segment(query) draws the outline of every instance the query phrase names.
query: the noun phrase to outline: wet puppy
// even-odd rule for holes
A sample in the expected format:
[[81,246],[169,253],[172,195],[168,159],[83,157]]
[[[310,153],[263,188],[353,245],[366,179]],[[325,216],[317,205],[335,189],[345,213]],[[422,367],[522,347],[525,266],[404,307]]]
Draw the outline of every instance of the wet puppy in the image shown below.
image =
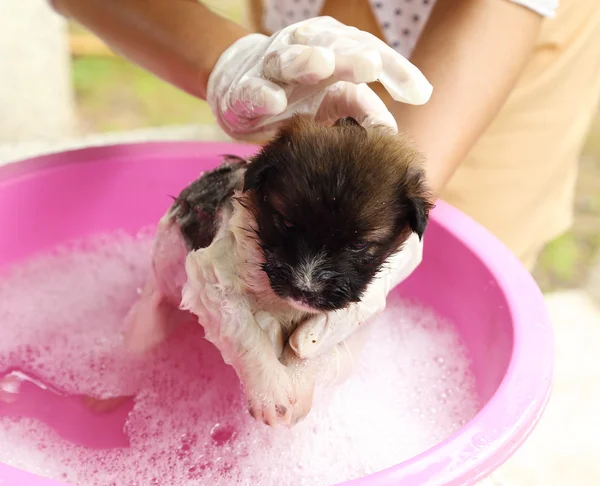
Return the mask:
[[298,325],[315,314],[333,312],[356,305],[391,255],[398,251],[413,233],[422,238],[432,205],[418,154],[404,140],[382,128],[363,129],[354,119],[343,118],[330,127],[320,126],[303,116],[296,116],[249,162],[229,156],[220,167],[203,175],[182,192],[159,224],[153,255],[153,271],[141,298],[129,314],[130,344],[145,349],[162,340],[185,311],[193,313],[205,329],[205,336],[219,348],[226,362],[233,366],[245,390],[252,416],[269,424],[296,422],[310,411],[317,367],[296,357],[286,340]]

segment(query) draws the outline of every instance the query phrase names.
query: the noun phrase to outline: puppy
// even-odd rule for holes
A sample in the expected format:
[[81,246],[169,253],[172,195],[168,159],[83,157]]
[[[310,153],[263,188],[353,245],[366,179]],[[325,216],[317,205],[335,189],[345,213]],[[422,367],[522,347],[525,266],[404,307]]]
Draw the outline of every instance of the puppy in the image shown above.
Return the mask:
[[205,335],[221,352],[225,361],[233,366],[245,390],[251,415],[269,425],[294,423],[309,412],[320,361],[299,359],[287,341],[297,326],[316,314],[327,314],[358,304],[391,255],[399,251],[414,232],[421,239],[426,228],[432,203],[418,153],[399,137],[382,127],[366,129],[350,118],[340,119],[331,127],[317,125],[306,116],[296,116],[249,162],[229,156],[220,167],[201,176],[181,193],[159,224],[154,249],[153,270],[141,298],[129,314],[130,344],[144,350],[162,340],[182,317],[181,312],[192,312],[205,329]]

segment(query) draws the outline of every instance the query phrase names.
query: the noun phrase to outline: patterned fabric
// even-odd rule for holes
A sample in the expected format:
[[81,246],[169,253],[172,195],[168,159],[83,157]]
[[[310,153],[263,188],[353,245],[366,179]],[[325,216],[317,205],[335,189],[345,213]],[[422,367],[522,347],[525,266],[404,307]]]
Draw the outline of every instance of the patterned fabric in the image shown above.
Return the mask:
[[[419,37],[433,7],[435,0],[369,0],[376,18],[388,44],[405,57],[409,57]],[[263,26],[267,31],[274,32],[294,23],[318,16],[322,9],[325,0],[264,0]],[[510,0],[531,9],[544,16],[554,16],[560,0]]]

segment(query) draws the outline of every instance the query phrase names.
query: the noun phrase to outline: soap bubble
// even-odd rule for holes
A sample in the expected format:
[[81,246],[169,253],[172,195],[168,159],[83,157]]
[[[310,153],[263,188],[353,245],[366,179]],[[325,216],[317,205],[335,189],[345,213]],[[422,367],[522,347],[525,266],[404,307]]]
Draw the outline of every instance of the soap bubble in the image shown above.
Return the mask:
[[147,356],[135,359],[123,352],[123,319],[142,287],[149,272],[152,230],[144,230],[133,236],[117,233],[75,243],[13,267],[0,283],[0,370],[19,369],[34,374],[51,387],[69,395],[89,395],[100,398],[135,396],[135,403],[123,426],[131,444],[129,448],[95,450],[66,442],[55,430],[31,418],[0,417],[0,462],[72,484],[126,486],[211,484],[215,486],[304,484],[314,486],[334,484],[378,471],[408,459],[445,439],[474,416],[479,406],[467,355],[454,326],[429,310],[391,295],[386,310],[372,326],[372,332],[354,374],[342,385],[317,396],[310,416],[293,428],[271,429],[249,417],[237,376],[203,335],[201,327],[192,321]]

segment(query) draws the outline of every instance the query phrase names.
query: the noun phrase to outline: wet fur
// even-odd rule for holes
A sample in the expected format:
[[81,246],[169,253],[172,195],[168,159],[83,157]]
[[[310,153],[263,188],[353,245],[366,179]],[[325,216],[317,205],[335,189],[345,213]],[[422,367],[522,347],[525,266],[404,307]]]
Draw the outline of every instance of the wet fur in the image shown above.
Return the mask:
[[[294,423],[310,411],[317,365],[300,360],[285,342],[296,326],[312,314],[331,312],[357,303],[391,254],[399,250],[411,232],[423,236],[432,204],[418,154],[400,138],[382,128],[364,129],[352,119],[339,120],[333,127],[318,126],[306,117],[296,116],[280,131],[279,135],[248,162],[230,156],[221,167],[208,172],[181,192],[159,225],[154,254],[154,270],[139,304],[130,314],[131,342],[156,343],[171,329],[178,298],[182,308],[197,316],[209,339],[235,369],[248,397],[250,414],[269,424]],[[175,243],[160,246],[161,239]],[[167,255],[169,247],[179,249]]]
[[220,226],[221,220],[218,213],[224,206],[228,206],[235,189],[242,188],[244,172],[248,162],[236,156],[227,155],[221,165],[217,168],[204,174],[184,189],[175,200],[170,213],[179,227],[187,247],[190,251],[208,247],[213,240]]

